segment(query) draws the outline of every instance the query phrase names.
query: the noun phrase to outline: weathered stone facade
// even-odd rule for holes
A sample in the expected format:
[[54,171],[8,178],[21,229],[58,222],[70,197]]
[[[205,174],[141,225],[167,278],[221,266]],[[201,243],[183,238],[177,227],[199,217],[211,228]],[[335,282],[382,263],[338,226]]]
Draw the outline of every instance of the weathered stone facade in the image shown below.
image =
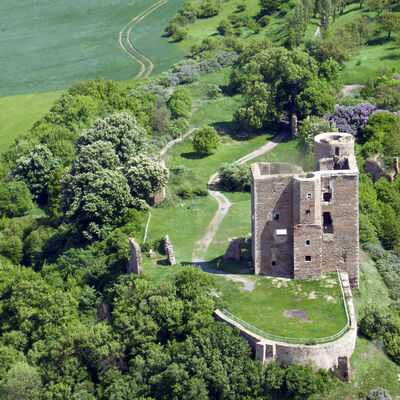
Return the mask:
[[252,190],[252,251],[255,273],[264,275],[312,279],[319,279],[322,273],[339,270],[348,272],[352,287],[358,287],[359,271],[358,197],[358,170],[354,154],[354,139],[352,135],[341,133],[323,133],[315,137],[314,146],[314,172],[304,174],[285,163],[256,163],[251,166]]
[[134,238],[129,238],[130,250],[130,257],[127,269],[127,273],[131,273],[140,274],[142,273],[142,260],[141,249],[139,245]]

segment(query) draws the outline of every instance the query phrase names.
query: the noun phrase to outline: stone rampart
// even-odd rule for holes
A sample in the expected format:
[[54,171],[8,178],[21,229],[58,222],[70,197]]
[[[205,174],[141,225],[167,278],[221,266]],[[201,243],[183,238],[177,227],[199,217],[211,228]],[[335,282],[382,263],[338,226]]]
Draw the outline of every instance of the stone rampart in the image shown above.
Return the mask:
[[325,369],[333,371],[337,370],[339,366],[339,358],[346,357],[350,359],[355,347],[357,331],[355,312],[347,273],[341,273],[344,290],[347,298],[348,308],[350,319],[350,329],[342,336],[338,339],[330,342],[311,345],[286,343],[267,339],[248,330],[239,323],[228,317],[220,310],[216,310],[214,313],[216,320],[224,322],[231,326],[239,329],[241,336],[245,338],[251,346],[255,355],[255,359],[267,363],[272,360],[278,360],[283,364],[289,364],[293,363],[300,364],[305,364],[312,362],[317,369]]

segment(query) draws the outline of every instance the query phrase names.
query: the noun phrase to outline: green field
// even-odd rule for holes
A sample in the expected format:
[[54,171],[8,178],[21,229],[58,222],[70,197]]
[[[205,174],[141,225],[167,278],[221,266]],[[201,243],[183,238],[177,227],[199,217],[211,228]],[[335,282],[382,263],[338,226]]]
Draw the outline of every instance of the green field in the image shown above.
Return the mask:
[[55,100],[60,97],[63,91],[55,91],[53,92],[46,92],[35,94],[20,95],[5,97],[0,97],[0,153],[6,150],[13,140],[17,136],[21,133],[28,131],[36,121],[48,111]]
[[[0,96],[6,96],[63,89],[78,81],[101,76],[106,79],[123,80],[135,76],[140,70],[138,63],[121,50],[118,40],[120,29],[135,16],[155,3],[157,0],[88,0],[83,2],[78,0],[63,1],[39,0],[22,0],[17,2],[9,0],[2,0],[0,4],[1,21],[0,26],[1,35],[0,58]],[[171,64],[182,59],[186,54],[177,45],[169,43],[167,38],[162,37],[165,26],[182,4],[184,0],[169,0],[167,4],[160,7],[137,24],[132,32],[132,43],[147,54],[153,61],[155,65],[153,73],[157,73],[168,68]]]

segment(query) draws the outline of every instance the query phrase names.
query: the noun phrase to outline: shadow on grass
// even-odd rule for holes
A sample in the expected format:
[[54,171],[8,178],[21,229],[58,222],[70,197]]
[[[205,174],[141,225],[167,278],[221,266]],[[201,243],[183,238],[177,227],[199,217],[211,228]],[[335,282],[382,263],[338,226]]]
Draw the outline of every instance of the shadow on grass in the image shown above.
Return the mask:
[[382,36],[369,40],[368,43],[369,46],[376,46],[386,44],[384,43],[388,42],[386,34],[385,36]]
[[244,258],[239,260],[231,259],[224,259],[223,256],[220,256],[206,262],[201,261],[195,262],[181,262],[181,265],[196,265],[202,267],[203,271],[208,273],[222,275],[229,274],[252,275],[254,274],[254,269],[248,266],[248,259]]
[[197,160],[200,159],[203,159],[207,157],[212,154],[199,153],[197,152],[188,152],[180,154],[182,155],[180,156],[187,159]]
[[388,59],[393,60],[400,59],[400,53],[398,54],[391,54],[386,56],[380,57],[380,60],[384,60]]

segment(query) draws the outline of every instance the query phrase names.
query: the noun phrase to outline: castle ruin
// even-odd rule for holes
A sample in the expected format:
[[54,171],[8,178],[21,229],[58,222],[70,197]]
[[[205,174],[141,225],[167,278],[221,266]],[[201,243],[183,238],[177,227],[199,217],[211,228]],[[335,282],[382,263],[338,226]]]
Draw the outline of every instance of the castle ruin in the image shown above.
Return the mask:
[[293,278],[320,279],[323,273],[339,270],[348,272],[351,287],[358,288],[359,278],[358,170],[354,154],[354,138],[351,134],[332,132],[317,135],[314,140],[314,173],[302,173],[301,168],[284,163],[256,163],[251,165],[252,243],[252,252],[255,274]]

